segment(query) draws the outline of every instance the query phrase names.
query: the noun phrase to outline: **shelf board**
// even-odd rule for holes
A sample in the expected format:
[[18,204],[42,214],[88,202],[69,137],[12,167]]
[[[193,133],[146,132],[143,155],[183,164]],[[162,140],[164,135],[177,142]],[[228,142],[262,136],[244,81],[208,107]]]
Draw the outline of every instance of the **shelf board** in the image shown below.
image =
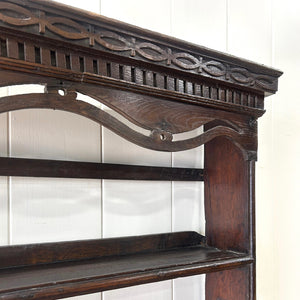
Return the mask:
[[[93,241],[101,246],[98,247],[100,253],[106,249],[109,244],[113,245],[113,255],[106,255],[94,258],[95,254],[89,251],[91,241],[87,241],[87,249],[85,249],[85,241],[75,243],[75,249],[81,242],[83,254],[80,259],[68,260],[75,255],[71,247],[73,242],[57,243],[58,249],[52,248],[55,243],[37,245],[4,247],[0,250],[0,257],[10,248],[18,251],[12,251],[12,255],[19,254],[22,248],[25,254],[25,258],[18,261],[15,265],[7,266],[3,265],[0,271],[0,299],[52,299],[96,292],[186,276],[234,268],[253,262],[253,259],[246,254],[229,251],[225,251],[206,246],[203,237],[194,232],[177,233],[153,235],[139,237],[99,240]],[[38,254],[41,246],[53,259],[52,263],[39,263],[40,256],[30,259],[26,252]],[[137,251],[124,249],[119,245],[135,244]],[[150,245],[154,241],[153,247],[143,245]],[[62,250],[66,255],[61,255]],[[104,240],[105,248],[102,247]],[[62,258],[59,262],[58,257]]]
[[203,169],[189,168],[180,168],[162,167],[150,166],[128,165],[118,164],[100,163],[86,162],[68,161],[22,158],[0,157],[0,176],[15,176],[38,177],[74,178],[101,179],[146,180],[191,181],[203,181]]

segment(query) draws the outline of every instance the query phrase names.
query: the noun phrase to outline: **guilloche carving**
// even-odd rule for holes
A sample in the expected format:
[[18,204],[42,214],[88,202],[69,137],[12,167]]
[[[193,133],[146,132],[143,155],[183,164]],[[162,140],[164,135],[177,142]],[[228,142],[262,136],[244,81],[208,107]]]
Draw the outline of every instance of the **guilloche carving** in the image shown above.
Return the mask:
[[277,87],[277,78],[252,72],[245,68],[238,68],[231,64],[221,61],[214,60],[204,55],[197,56],[191,53],[183,52],[178,49],[172,48],[145,40],[138,39],[132,36],[107,30],[100,27],[94,27],[93,30],[88,30],[88,24],[81,23],[71,19],[64,17],[50,15],[45,11],[30,11],[19,5],[1,1],[0,4],[0,21],[10,25],[25,28],[32,25],[38,25],[39,33],[46,36],[48,35],[47,30],[66,40],[82,42],[88,39],[90,47],[98,47],[113,52],[117,52],[123,55],[157,63],[187,71],[200,74],[206,76],[221,79],[228,82],[236,83],[264,90],[274,91]]

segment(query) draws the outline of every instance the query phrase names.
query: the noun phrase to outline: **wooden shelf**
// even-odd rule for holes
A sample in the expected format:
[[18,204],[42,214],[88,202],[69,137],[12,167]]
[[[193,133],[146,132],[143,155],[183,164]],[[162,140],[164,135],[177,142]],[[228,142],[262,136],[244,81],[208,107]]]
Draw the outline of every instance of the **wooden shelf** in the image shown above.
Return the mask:
[[[224,251],[211,247],[206,246],[204,237],[194,232],[175,233],[151,235],[136,237],[117,238],[97,240],[53,243],[4,247],[0,247],[0,257],[5,254],[7,260],[1,262],[0,279],[0,299],[52,299],[106,290],[186,276],[234,268],[250,263],[254,260],[246,254],[229,251]],[[14,261],[15,265],[10,264]]]
[[[0,87],[28,84],[38,84],[46,87],[42,93],[25,93],[0,97],[0,114],[25,109],[50,109],[66,111],[89,119],[139,147],[169,153],[194,149],[204,144],[204,169],[175,168],[93,163],[82,162],[0,157],[0,176],[20,176],[70,178],[134,180],[204,181],[205,228],[207,239],[194,232],[169,233],[134,237],[11,246],[0,247],[0,299],[56,299],[203,273],[207,273],[205,281],[205,299],[256,300],[255,255],[255,162],[257,158],[257,120],[264,112],[264,96],[277,92],[278,80],[282,72],[271,68],[104,17],[95,15],[50,1],[38,0],[7,0],[1,2],[0,25]],[[80,99],[80,93],[96,100],[97,106]],[[122,116],[122,119],[102,108],[103,104]],[[89,139],[81,139],[80,144],[84,145]],[[114,153],[119,154],[117,147]]]
[[13,176],[36,177],[76,178],[97,179],[149,180],[153,180],[192,181],[203,181],[203,169],[189,168],[180,168],[162,167],[150,166],[130,165],[120,164],[98,163],[89,162],[69,161],[56,160],[34,159],[22,158],[0,157],[0,176]]

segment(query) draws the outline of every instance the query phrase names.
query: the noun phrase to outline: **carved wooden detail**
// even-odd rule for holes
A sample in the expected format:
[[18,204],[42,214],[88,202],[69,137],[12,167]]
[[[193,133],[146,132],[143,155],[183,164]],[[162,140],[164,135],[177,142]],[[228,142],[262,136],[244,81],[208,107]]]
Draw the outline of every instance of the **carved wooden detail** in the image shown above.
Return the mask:
[[[197,109],[190,122],[181,122],[187,117],[186,113],[189,114],[189,110],[183,114],[181,104],[169,102],[170,106],[166,105],[167,101],[160,105],[157,99],[156,108],[152,111],[154,115],[154,121],[149,113],[149,106],[143,107],[147,98],[141,99],[140,110],[138,100],[131,103],[136,109],[139,122],[134,122],[140,126],[143,119],[149,122],[142,125],[149,130],[149,135],[147,136],[136,131],[120,121],[115,117],[103,110],[83,101],[77,99],[77,93],[73,91],[69,92],[65,89],[65,95],[60,95],[57,88],[48,88],[47,93],[39,93],[9,96],[0,98],[0,113],[22,109],[39,108],[57,109],[72,112],[86,117],[106,127],[126,139],[140,146],[155,150],[164,151],[179,151],[186,150],[197,147],[219,136],[224,136],[231,140],[246,154],[247,151],[246,146],[243,142],[243,137],[247,136],[247,129],[238,127],[240,126],[231,122],[223,121],[224,125],[219,125],[212,128],[199,135],[188,139],[173,141],[173,134],[188,131],[209,123],[216,120],[212,116],[201,117]],[[110,99],[117,101],[120,96],[127,97],[122,93]],[[133,119],[135,115],[130,109],[128,119]],[[154,101],[150,107],[155,108]],[[176,122],[180,123],[176,128]],[[160,111],[161,115],[155,113]]]
[[[147,236],[100,240],[0,247],[0,299],[56,299],[197,274],[206,273],[206,300],[255,300],[255,231],[254,166],[257,150],[257,118],[264,114],[264,96],[276,92],[280,71],[129,25],[52,2],[40,0],[0,0],[0,86],[5,87],[13,85],[38,84],[44,86],[44,92],[15,95],[0,98],[0,113],[23,109],[41,108],[62,110],[81,115],[102,125],[124,138],[142,147],[159,151],[179,151],[191,149],[205,144],[204,169],[174,168],[139,166],[0,157],[0,176],[26,176],[105,179],[205,181],[205,197],[206,239],[195,232],[171,233]],[[86,100],[82,95],[93,98]]]
[[[142,39],[134,34],[128,34],[121,32],[108,30],[105,22],[98,24],[90,24],[77,20],[75,15],[71,18],[62,17],[58,9],[55,13],[51,12],[43,2],[37,1],[29,1],[33,9],[31,10],[22,7],[23,1],[10,0],[12,1],[0,1],[0,21],[7,26],[17,27],[18,29],[50,37],[54,34],[56,38],[60,38],[66,41],[75,42],[84,46],[88,45],[93,48],[117,53],[127,57],[141,59],[156,64],[162,64],[166,66],[198,74],[227,82],[250,87],[263,91],[275,91],[277,88],[277,76],[262,74],[257,70],[252,71],[245,67],[238,66],[229,62],[221,60],[215,60],[205,53],[208,49],[198,47],[198,53],[196,54],[191,51],[187,51],[172,47],[166,47],[163,43],[155,42],[149,39]],[[34,8],[35,4],[40,9]]]

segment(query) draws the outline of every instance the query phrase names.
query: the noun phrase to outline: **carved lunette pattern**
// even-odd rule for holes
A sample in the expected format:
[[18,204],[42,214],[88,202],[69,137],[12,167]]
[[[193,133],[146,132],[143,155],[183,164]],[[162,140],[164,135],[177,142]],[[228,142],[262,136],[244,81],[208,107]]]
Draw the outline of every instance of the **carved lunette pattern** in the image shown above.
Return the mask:
[[32,25],[39,25],[39,34],[47,35],[46,29],[67,40],[89,40],[90,46],[99,46],[107,50],[114,52],[118,52],[131,57],[138,56],[143,59],[157,63],[164,63],[169,66],[192,72],[200,73],[205,76],[216,78],[246,86],[252,86],[262,90],[275,91],[277,87],[277,80],[275,77],[253,73],[245,68],[237,67],[231,64],[211,59],[204,56],[196,56],[186,52],[179,52],[176,50],[144,40],[139,40],[132,36],[121,34],[95,27],[93,31],[89,31],[80,23],[65,17],[53,16],[47,15],[46,11],[40,11],[36,14],[21,6],[11,3],[2,1],[0,4],[0,20],[5,23],[13,26],[24,27]]
[[134,130],[103,110],[99,109],[92,105],[83,101],[76,99],[77,93],[72,91],[64,96],[59,95],[54,89],[47,93],[40,93],[9,96],[0,98],[0,113],[16,110],[32,108],[39,108],[58,109],[78,114],[88,118],[106,127],[122,137],[136,144],[146,148],[161,151],[179,151],[191,149],[206,143],[218,136],[224,136],[233,141],[242,151],[246,158],[248,153],[239,142],[243,135],[243,131],[234,129],[223,125],[216,126],[195,137],[183,140],[176,141],[172,141],[172,133],[153,129],[149,137]]

